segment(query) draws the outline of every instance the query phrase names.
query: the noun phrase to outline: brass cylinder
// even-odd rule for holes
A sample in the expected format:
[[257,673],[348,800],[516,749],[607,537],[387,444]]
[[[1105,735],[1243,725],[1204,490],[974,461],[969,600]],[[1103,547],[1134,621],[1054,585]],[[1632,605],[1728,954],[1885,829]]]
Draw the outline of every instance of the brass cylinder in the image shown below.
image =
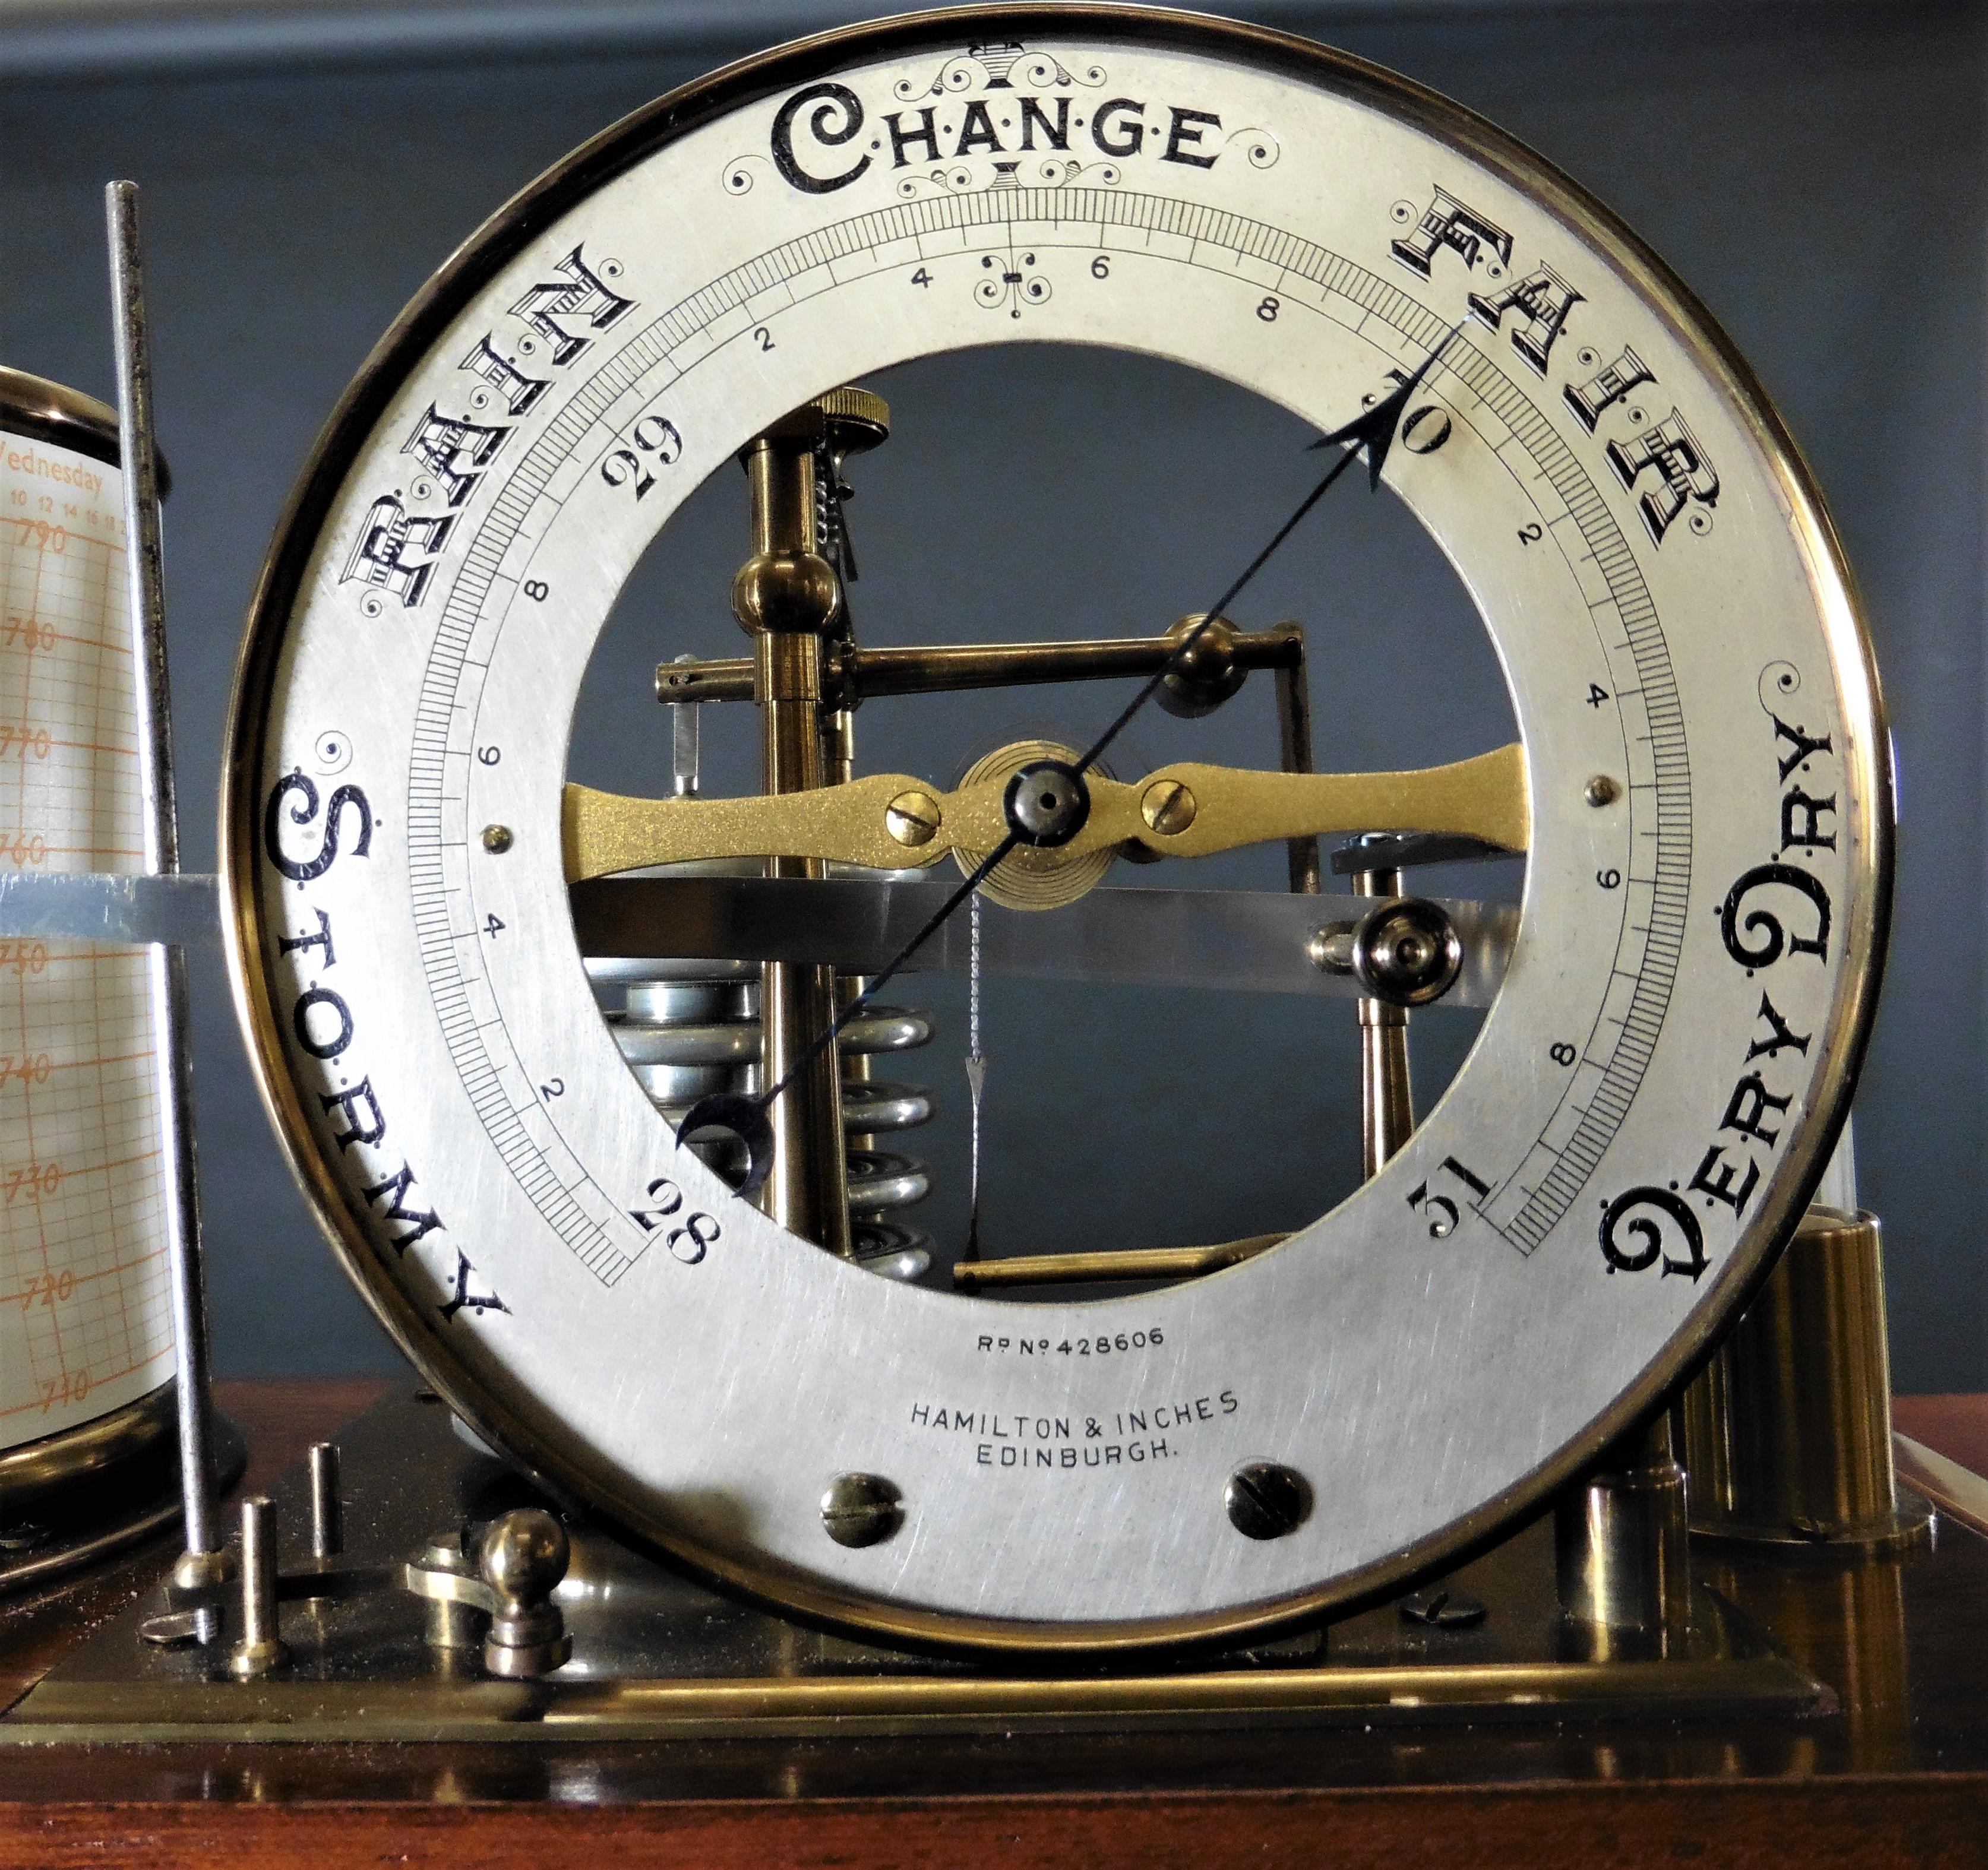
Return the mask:
[[1555,1503],[1556,1567],[1560,1600],[1577,1652],[1593,1660],[1681,1654],[1688,1629],[1690,1587],[1686,1476],[1673,1457],[1669,1419],[1664,1414],[1643,1431],[1614,1444],[1594,1471],[1567,1490]]
[[1928,1523],[1915,1502],[1901,1512],[1892,1453],[1888,1365],[1880,1228],[1874,1216],[1811,1207],[1762,1289],[1682,1399],[1680,1412],[1692,1486],[1693,1530],[1716,1536],[1779,1543],[1885,1546],[1911,1541]]

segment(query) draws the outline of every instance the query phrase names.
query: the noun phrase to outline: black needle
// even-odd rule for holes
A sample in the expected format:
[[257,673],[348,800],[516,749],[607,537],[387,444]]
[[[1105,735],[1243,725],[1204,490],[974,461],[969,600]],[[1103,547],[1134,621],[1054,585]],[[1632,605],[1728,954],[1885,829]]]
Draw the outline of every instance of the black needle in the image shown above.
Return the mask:
[[[1205,632],[1246,588],[1363,450],[1368,457],[1371,489],[1375,491],[1407,403],[1462,329],[1459,321],[1398,387],[1339,429],[1310,446],[1315,449],[1340,445],[1344,451],[1280,527],[1075,765],[1040,761],[1011,781],[1008,798],[1009,832],[803,1053],[776,1083],[754,1095],[725,1092],[701,1100],[687,1112],[677,1132],[681,1143],[707,1129],[732,1133],[746,1145],[750,1168],[738,1192],[749,1195],[764,1183],[770,1170],[773,1137],[766,1112],[821,1055],[880,990],[901,970],[1007,856],[1024,842],[1053,846],[1076,836],[1088,813],[1088,795],[1083,778],[1188,654]],[[1036,774],[1066,781],[1069,792],[1053,833],[1032,835],[1019,815],[1016,799],[1022,781]]]
[[1462,328],[1459,321],[1400,386],[1347,424],[1309,446],[1314,451],[1342,444],[1346,450],[1251,562],[1203,615],[1201,623],[1185,636],[1161,670],[1148,680],[1084,756],[1077,768],[1080,774],[1090,770],[1134,717],[1149,703],[1170,673],[1183,662],[1202,635],[1250,582],[1364,448],[1370,468],[1370,491],[1378,490],[1383,467],[1407,403]]

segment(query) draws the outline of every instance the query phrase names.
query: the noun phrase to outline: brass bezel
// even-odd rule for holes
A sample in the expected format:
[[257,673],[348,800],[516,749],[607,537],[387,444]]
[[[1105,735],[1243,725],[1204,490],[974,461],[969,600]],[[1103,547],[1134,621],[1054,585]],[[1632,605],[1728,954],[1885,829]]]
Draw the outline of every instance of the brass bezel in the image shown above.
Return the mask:
[[[0,429],[68,448],[122,471],[121,441],[116,410],[93,397],[25,372],[0,365]],[[162,500],[171,492],[171,478],[163,457],[157,461],[158,492]]]
[[[1894,859],[1892,779],[1882,696],[1852,576],[1810,471],[1759,381],[1710,314],[1661,259],[1604,205],[1543,158],[1475,113],[1396,73],[1293,35],[1201,15],[1116,4],[1043,5],[1023,1],[909,15],[823,33],[739,61],[644,106],[580,147],[502,208],[418,292],[372,353],[329,420],[287,504],[257,586],[231,704],[221,796],[224,930],[232,986],[259,1087],[290,1166],[360,1295],[426,1379],[478,1433],[503,1446],[558,1497],[593,1505],[713,1582],[773,1602],[806,1621],[871,1632],[903,1646],[1057,1654],[1132,1654],[1232,1642],[1356,1609],[1479,1550],[1657,1409],[1711,1352],[1719,1328],[1763,1279],[1819,1180],[1845,1119],[1874,1015],[1889,924]],[[603,1497],[566,1449],[538,1434],[489,1395],[380,1269],[360,1214],[326,1169],[286,1066],[264,963],[264,927],[254,876],[266,697],[294,597],[316,532],[350,461],[409,368],[458,307],[553,217],[651,151],[719,114],[857,60],[989,37],[1086,33],[1126,37],[1253,64],[1359,100],[1412,124],[1526,193],[1611,258],[1724,392],[1779,478],[1793,530],[1804,549],[1846,711],[1844,765],[1855,776],[1856,810],[1843,821],[1864,861],[1844,918],[1846,965],[1821,1044],[1830,1062],[1816,1115],[1772,1173],[1750,1230],[1722,1274],[1723,1301],[1700,1312],[1581,1434],[1542,1466],[1421,1544],[1307,1595],[1238,1612],[1121,1626],[978,1622],[864,1598],[688,1546],[671,1531]]]

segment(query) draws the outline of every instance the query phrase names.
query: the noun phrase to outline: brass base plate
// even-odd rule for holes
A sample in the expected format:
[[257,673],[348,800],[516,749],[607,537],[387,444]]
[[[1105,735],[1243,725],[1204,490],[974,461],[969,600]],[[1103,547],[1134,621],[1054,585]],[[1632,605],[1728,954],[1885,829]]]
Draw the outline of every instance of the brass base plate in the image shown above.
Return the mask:
[[424,1639],[425,1606],[395,1582],[397,1568],[440,1529],[535,1500],[526,1484],[451,1434],[446,1409],[401,1394],[382,1402],[341,1437],[348,1551],[329,1571],[306,1560],[307,1496],[301,1470],[277,1487],[284,1573],[280,1632],[293,1657],[286,1673],[248,1683],[225,1676],[225,1647],[166,1652],[140,1643],[138,1625],[158,1606],[141,1601],[85,1642],[0,1723],[0,1744],[94,1742],[555,1740],[1086,1730],[1806,1715],[1832,1710],[1831,1693],[1776,1652],[1746,1619],[1709,1589],[1697,1592],[1683,1652],[1660,1660],[1586,1661],[1554,1602],[1550,1523],[1538,1522],[1454,1575],[1449,1586],[1486,1606],[1480,1622],[1447,1629],[1408,1621],[1394,1604],[1276,1643],[1155,1673],[1099,1669],[1081,1675],[1013,1675],[986,1663],[891,1653],[816,1632],[718,1595],[594,1526],[573,1527],[573,1565],[557,1597],[574,1642],[572,1662],[537,1683],[498,1682],[482,1676],[476,1652],[432,1649]]
[[1736,1521],[1693,1518],[1690,1530],[1695,1538],[1704,1541],[1770,1546],[1787,1552],[1805,1551],[1826,1556],[1892,1557],[1928,1547],[1934,1537],[1932,1509],[1905,1487],[1900,1487],[1895,1511],[1885,1524],[1844,1531],[1811,1531],[1791,1526],[1754,1525]]

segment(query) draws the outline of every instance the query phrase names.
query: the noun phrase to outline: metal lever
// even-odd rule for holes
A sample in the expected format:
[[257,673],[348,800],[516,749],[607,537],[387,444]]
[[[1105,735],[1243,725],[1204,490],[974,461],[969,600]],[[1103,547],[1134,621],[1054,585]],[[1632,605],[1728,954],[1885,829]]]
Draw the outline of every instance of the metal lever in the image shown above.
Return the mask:
[[[1530,810],[1523,749],[1517,742],[1466,761],[1412,771],[1314,775],[1176,763],[1128,784],[1092,774],[1085,781],[1090,808],[1080,829],[1057,849],[1070,860],[1133,842],[1153,857],[1201,857],[1257,843],[1334,834],[1379,822],[1465,833],[1519,853],[1530,840]],[[822,789],[801,788],[728,800],[654,799],[617,795],[569,783],[563,793],[561,834],[568,883],[661,863],[737,857],[837,862],[891,870],[925,869],[950,853],[990,850],[1008,835],[1006,774],[943,794],[908,775],[879,775]]]
[[[833,647],[824,668],[824,687],[846,705],[873,698],[1148,677],[1166,667],[1181,638],[1201,621],[1196,616],[1155,636],[1077,641],[883,648]],[[1235,693],[1248,673],[1261,669],[1286,670],[1303,660],[1301,638],[1294,624],[1260,633],[1239,633],[1223,618],[1196,643],[1195,666],[1162,690],[1161,707],[1192,718],[1207,713]],[[686,656],[658,666],[654,676],[658,699],[668,705],[744,700],[753,698],[752,658],[698,659]]]
[[477,1539],[471,1527],[431,1539],[420,1560],[402,1568],[402,1586],[429,1603],[427,1639],[431,1647],[450,1652],[474,1648],[481,1638],[485,1668],[489,1673],[505,1679],[529,1679],[549,1673],[570,1659],[573,1644],[553,1595],[570,1563],[570,1541],[556,1517],[539,1508],[519,1508],[502,1515]]

